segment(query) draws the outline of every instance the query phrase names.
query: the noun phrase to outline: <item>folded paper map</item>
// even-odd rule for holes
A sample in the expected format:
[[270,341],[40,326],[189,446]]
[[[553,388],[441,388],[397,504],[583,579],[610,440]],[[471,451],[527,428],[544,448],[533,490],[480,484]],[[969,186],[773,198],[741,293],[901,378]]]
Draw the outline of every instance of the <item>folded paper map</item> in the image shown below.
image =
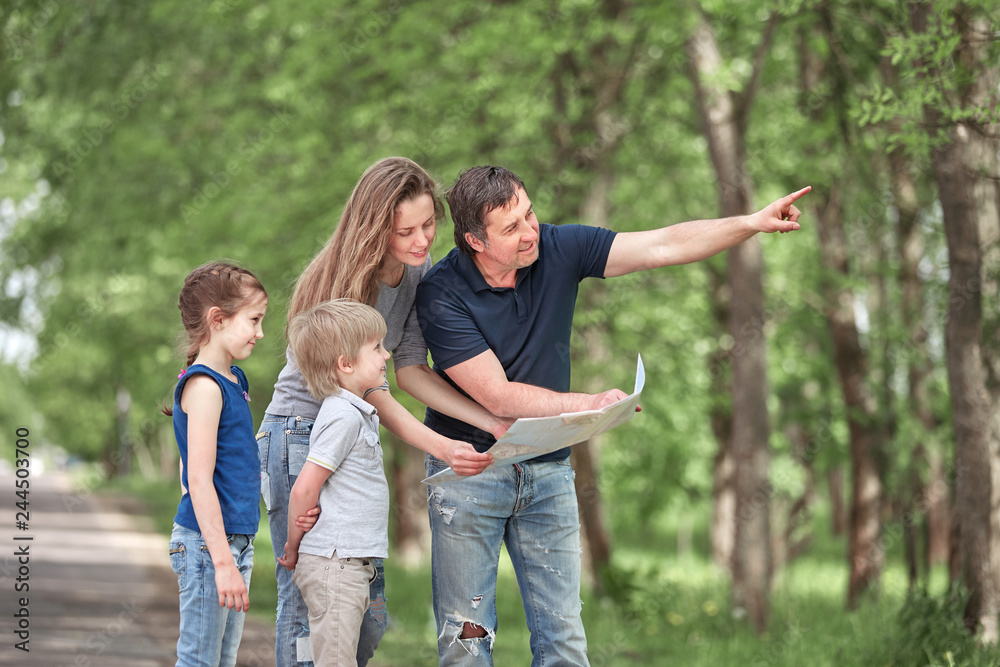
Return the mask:
[[[494,462],[488,468],[513,464],[543,455],[586,440],[630,420],[635,413],[644,383],[644,368],[640,355],[638,358],[634,393],[601,409],[562,414],[557,416],[518,419],[488,451],[494,458]],[[450,467],[442,471],[423,480],[426,484],[437,485],[460,478]]]

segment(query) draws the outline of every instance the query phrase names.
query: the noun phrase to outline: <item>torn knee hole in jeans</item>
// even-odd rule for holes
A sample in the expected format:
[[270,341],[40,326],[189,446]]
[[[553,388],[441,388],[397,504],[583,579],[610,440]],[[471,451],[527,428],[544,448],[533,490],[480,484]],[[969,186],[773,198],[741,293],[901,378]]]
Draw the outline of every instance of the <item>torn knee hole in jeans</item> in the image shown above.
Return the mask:
[[[450,639],[449,646],[458,642],[470,655],[478,656],[484,640],[487,644],[486,650],[491,653],[495,637],[495,630],[486,628],[475,621],[457,613],[448,615],[438,639]],[[474,632],[483,632],[483,635],[463,636]]]
[[369,614],[377,621],[379,625],[385,626],[387,622],[386,601],[384,597],[379,597],[381,598],[371,599],[369,607]]
[[441,487],[434,487],[432,490],[433,507],[439,514],[446,525],[450,525],[457,508],[453,505],[444,505],[443,503],[445,490]]

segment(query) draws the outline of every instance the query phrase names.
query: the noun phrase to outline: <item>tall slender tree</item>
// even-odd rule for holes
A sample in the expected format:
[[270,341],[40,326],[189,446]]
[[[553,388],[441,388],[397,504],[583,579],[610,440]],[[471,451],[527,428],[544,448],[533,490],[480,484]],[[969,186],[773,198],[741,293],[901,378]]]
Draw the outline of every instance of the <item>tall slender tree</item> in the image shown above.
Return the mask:
[[[991,23],[991,9],[967,3],[918,4],[913,14],[914,35],[925,48],[922,54],[926,120],[933,133],[932,165],[943,213],[950,268],[946,347],[955,439],[956,480],[955,497],[962,557],[962,580],[970,595],[964,617],[969,628],[981,632],[984,641],[995,645],[1000,637],[1000,531],[995,520],[1000,507],[1000,341],[995,333],[1000,320],[1000,165],[998,150],[1000,68],[995,57],[995,23]],[[954,44],[951,52],[940,45]]]
[[[770,426],[766,401],[768,393],[766,354],[766,340],[764,336],[763,256],[758,238],[752,238],[727,251],[730,293],[729,326],[734,346],[732,353],[733,385],[731,448],[735,497],[735,515],[732,563],[732,593],[734,606],[746,609],[749,620],[758,633],[765,632],[768,623],[771,573],[770,534],[770,484],[768,480]],[[768,22],[761,37],[750,78],[737,94],[720,86],[722,58],[716,37],[706,16],[702,16],[688,44],[697,103],[717,180],[722,216],[736,216],[751,212],[753,205],[752,183],[746,165],[746,133],[750,109],[756,93],[761,69],[770,46],[778,18],[775,13]]]
[[[870,352],[862,342],[854,308],[859,298],[850,284],[859,272],[846,229],[845,216],[850,215],[846,193],[856,186],[857,164],[840,149],[852,139],[846,116],[848,80],[847,64],[838,56],[843,47],[837,35],[829,7],[820,6],[813,18],[812,36],[829,56],[822,58],[810,45],[813,41],[803,37],[799,51],[801,100],[814,100],[831,90],[829,104],[803,104],[803,110],[814,130],[804,152],[813,160],[820,160],[836,174],[814,190],[812,204],[824,275],[821,285],[837,374],[848,427],[851,491],[849,508],[847,557],[849,570],[847,597],[847,608],[856,608],[863,594],[879,584],[885,558],[881,527],[883,502],[883,475],[878,466],[878,452],[888,440],[881,415],[885,410],[872,387]],[[868,219],[869,226],[881,227],[881,219]]]

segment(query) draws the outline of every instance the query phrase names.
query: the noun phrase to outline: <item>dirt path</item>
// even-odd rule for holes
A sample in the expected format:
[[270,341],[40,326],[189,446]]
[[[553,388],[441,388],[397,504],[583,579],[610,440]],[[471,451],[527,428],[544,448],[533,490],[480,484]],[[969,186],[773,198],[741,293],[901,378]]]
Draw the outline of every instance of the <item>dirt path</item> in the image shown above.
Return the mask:
[[[14,475],[2,473],[0,481],[0,665],[36,665],[48,667],[165,667],[174,664],[178,629],[177,580],[169,565],[166,537],[153,532],[150,522],[126,499],[74,492],[67,475],[59,472],[30,478],[28,530],[18,530]],[[238,665],[246,667],[273,665],[274,626],[249,616],[246,623]],[[27,653],[16,647],[26,636],[17,632],[27,632]]]

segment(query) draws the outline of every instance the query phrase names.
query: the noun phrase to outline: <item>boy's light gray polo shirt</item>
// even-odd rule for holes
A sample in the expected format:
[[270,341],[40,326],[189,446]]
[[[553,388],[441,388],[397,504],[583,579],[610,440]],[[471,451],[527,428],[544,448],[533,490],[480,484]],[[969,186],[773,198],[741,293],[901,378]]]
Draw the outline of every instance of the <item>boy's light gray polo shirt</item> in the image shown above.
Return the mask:
[[307,461],[331,471],[320,492],[319,503],[322,511],[315,526],[303,536],[298,552],[330,558],[336,550],[338,558],[365,557],[386,558],[388,554],[388,535],[389,490],[384,472],[382,452],[379,440],[377,411],[372,405],[342,388],[339,394],[330,396],[323,401],[311,434]]

